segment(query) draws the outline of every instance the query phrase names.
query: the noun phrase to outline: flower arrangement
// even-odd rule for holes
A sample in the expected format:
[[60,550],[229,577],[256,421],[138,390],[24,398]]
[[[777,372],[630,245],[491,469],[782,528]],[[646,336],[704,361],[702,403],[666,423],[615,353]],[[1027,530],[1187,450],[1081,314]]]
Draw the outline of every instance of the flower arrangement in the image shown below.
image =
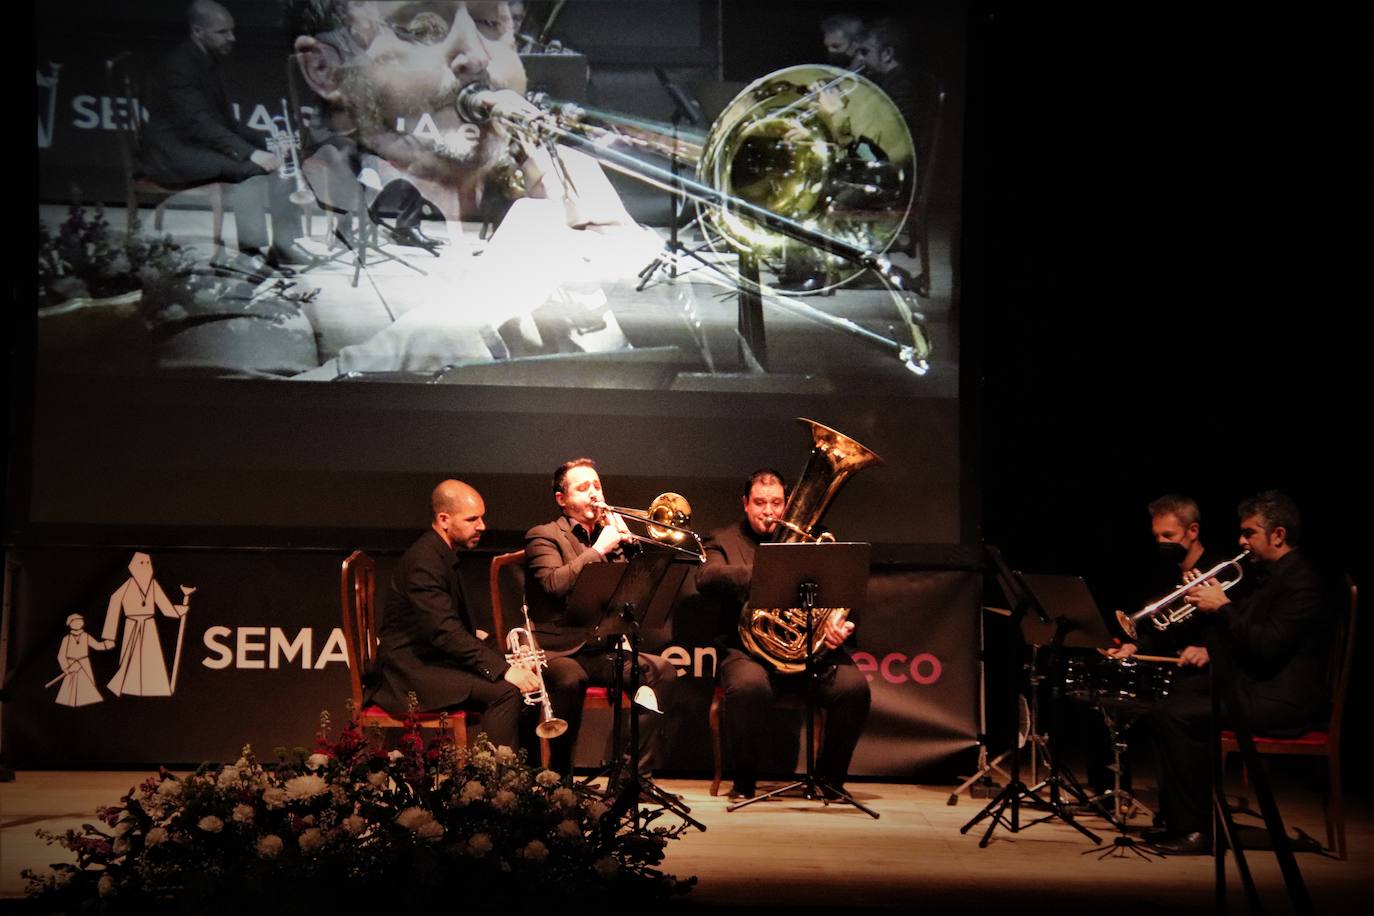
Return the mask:
[[37,304],[41,307],[77,298],[105,298],[141,290],[149,280],[165,275],[185,275],[193,264],[189,253],[175,242],[170,235],[151,237],[137,232],[115,233],[105,217],[103,207],[96,206],[92,214],[79,205],[73,205],[55,233],[40,220],[38,228],[38,279]]
[[500,900],[523,906],[600,907],[613,899],[662,897],[687,891],[696,880],[679,881],[659,869],[668,839],[678,838],[686,827],[658,825],[655,811],[637,821],[556,773],[530,767],[519,754],[479,736],[470,749],[456,748],[449,736],[426,743],[412,724],[396,750],[384,752],[378,734],[364,734],[355,723],[331,743],[326,714],[314,753],[279,750],[276,766],[262,766],[248,746],[232,765],[205,765],[183,779],[164,769],[133,788],[115,805],[98,809],[99,823],[58,834],[39,830],[39,835],[74,852],[77,862],[54,865],[51,873],[24,872],[31,896],[42,909],[187,912],[272,911],[329,905],[352,911],[364,905],[455,905],[458,901]]

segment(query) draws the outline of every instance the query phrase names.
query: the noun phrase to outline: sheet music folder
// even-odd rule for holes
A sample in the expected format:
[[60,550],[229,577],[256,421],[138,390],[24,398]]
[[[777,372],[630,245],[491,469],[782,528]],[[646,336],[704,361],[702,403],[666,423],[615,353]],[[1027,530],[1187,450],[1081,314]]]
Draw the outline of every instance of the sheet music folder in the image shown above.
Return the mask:
[[808,581],[817,583],[816,607],[845,607],[856,609],[865,604],[867,597],[871,544],[856,542],[830,542],[826,543],[760,543],[755,556],[749,602],[753,607],[766,608],[798,607],[799,586]]
[[620,601],[631,600],[635,602],[635,617],[641,630],[658,630],[666,626],[674,600],[690,567],[687,563],[673,562],[646,600],[644,596],[615,595],[616,590],[629,568],[629,563],[592,563],[582,569],[567,602],[567,620],[570,625],[594,627],[596,636],[605,636],[622,630],[610,624],[616,618],[606,618],[606,612],[613,596]]

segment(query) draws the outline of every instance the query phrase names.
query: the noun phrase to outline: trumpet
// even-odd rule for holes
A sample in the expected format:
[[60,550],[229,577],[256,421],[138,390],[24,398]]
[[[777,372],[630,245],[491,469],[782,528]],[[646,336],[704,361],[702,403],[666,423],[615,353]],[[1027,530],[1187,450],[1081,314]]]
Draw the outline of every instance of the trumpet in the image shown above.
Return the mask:
[[303,207],[312,203],[315,199],[313,192],[306,186],[300,166],[300,155],[301,142],[299,133],[292,128],[286,99],[281,99],[282,115],[273,117],[269,123],[270,131],[268,142],[269,151],[281,162],[278,171],[279,178],[295,182],[295,189],[288,195],[291,203]]
[[549,739],[558,737],[568,730],[568,722],[554,716],[552,705],[545,686],[542,669],[548,665],[545,652],[539,647],[529,620],[527,607],[522,607],[526,626],[511,629],[507,635],[507,662],[513,666],[521,665],[531,669],[539,680],[539,687],[535,691],[523,694],[525,705],[540,706],[540,722],[536,728],[536,733],[539,737]]
[[[1160,598],[1146,605],[1134,614],[1128,615],[1121,611],[1115,612],[1118,622],[1129,637],[1136,638],[1139,622],[1148,620],[1161,632],[1189,618],[1196,610],[1196,605],[1186,602],[1176,604],[1188,591],[1212,579],[1216,579],[1225,592],[1243,579],[1244,574],[1241,562],[1250,555],[1248,547],[1232,559],[1218,564]],[[1235,579],[1223,580],[1216,578],[1229,567],[1235,568]]]
[[[691,518],[691,507],[689,502],[678,493],[664,492],[652,501],[647,511],[610,505],[599,501],[593,503],[593,507],[601,511],[603,516],[616,516],[622,522],[634,521],[646,525],[647,537],[630,532],[624,527],[622,539],[635,543],[653,542],[670,548],[692,557],[699,563],[704,563],[706,559],[704,546],[699,536],[687,527]],[[695,548],[683,546],[689,539]]]

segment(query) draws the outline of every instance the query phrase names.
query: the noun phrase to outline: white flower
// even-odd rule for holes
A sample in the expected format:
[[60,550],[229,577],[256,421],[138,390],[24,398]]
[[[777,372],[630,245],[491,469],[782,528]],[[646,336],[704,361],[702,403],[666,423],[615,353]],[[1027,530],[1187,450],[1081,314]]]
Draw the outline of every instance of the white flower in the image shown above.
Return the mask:
[[485,788],[481,782],[476,780],[469,780],[463,787],[460,794],[460,803],[467,803],[480,800],[485,797]]
[[173,779],[166,779],[158,787],[157,794],[165,799],[173,799],[180,796],[182,790],[182,786],[180,782]]
[[582,838],[582,830],[579,824],[575,820],[569,819],[565,819],[557,827],[558,836],[568,839]]
[[396,821],[399,825],[409,830],[417,837],[429,841],[437,841],[444,833],[443,825],[435,820],[431,812],[419,807],[411,807],[404,810],[397,816]]
[[330,759],[329,756],[321,753],[315,753],[308,757],[306,763],[308,769],[317,770],[325,768],[328,764]]
[[241,757],[235,762],[235,767],[239,769],[250,769],[251,765],[247,757]]
[[342,826],[345,831],[350,835],[356,836],[364,830],[367,824],[366,819],[360,815],[354,814],[344,819]]
[[112,896],[115,892],[115,886],[113,877],[108,874],[103,874],[99,880],[98,885],[98,892],[99,896],[104,897]]
[[595,861],[592,866],[594,871],[602,878],[609,878],[614,876],[620,869],[620,863],[612,856],[608,855]]
[[269,810],[277,809],[284,806],[288,797],[287,793],[284,789],[277,787],[270,787],[263,791],[263,800]]
[[585,807],[588,814],[592,819],[599,819],[608,811],[608,806],[597,800],[593,799],[588,801]]
[[309,854],[314,852],[321,848],[324,844],[324,837],[320,828],[313,827],[302,832],[298,839],[298,844],[302,852]]
[[217,780],[218,787],[224,788],[232,785],[238,781],[240,777],[240,772],[236,767],[226,766],[221,771]]
[[232,814],[232,818],[235,822],[247,824],[252,822],[255,814],[253,806],[243,804],[239,804],[234,807]]
[[218,833],[222,831],[225,823],[219,818],[212,815],[201,818],[197,825],[199,829],[209,833]]
[[268,834],[259,839],[256,845],[257,852],[260,857],[267,859],[273,859],[279,856],[283,850],[284,844],[281,838],[274,834]]
[[284,786],[287,798],[291,800],[307,800],[328,791],[330,785],[322,778],[315,775],[301,775],[287,781]]
[[559,774],[552,770],[544,769],[536,777],[537,784],[547,788],[561,784],[561,778]]
[[467,850],[470,855],[479,858],[483,857],[489,853],[495,847],[490,836],[484,833],[477,833],[472,836],[468,842]]
[[549,852],[547,846],[539,840],[531,840],[521,851],[522,858],[537,864],[543,863],[547,859]]
[[500,789],[494,796],[492,800],[493,806],[498,810],[503,811],[507,811],[514,807],[516,802],[517,796],[512,792],[506,789]]
[[498,763],[507,766],[515,764],[517,760],[517,755],[515,751],[508,746],[502,745],[496,748],[495,754],[495,758]]
[[577,794],[569,788],[565,787],[561,787],[553,792],[551,796],[551,802],[556,806],[566,808],[574,807],[578,802]]
[[168,833],[166,829],[160,826],[150,828],[145,838],[145,845],[150,847],[162,844],[168,839]]

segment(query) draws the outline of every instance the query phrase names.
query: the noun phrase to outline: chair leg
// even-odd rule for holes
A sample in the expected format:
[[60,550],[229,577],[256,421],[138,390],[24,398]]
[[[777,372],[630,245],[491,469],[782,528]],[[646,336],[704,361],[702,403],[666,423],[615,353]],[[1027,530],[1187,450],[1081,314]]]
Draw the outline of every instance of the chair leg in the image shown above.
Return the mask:
[[1339,747],[1331,747],[1328,756],[1328,781],[1326,822],[1328,846],[1334,849],[1338,859],[1345,860],[1347,856],[1345,824],[1344,820]]
[[712,744],[714,767],[714,772],[709,794],[714,797],[718,795],[722,779],[722,755],[720,729],[722,694],[716,691],[713,695],[709,709],[708,718]]
[[154,210],[154,229],[157,233],[162,231],[165,208],[168,198],[165,197],[157,203]]
[[222,230],[224,219],[224,192],[222,184],[216,184],[211,187],[208,193],[210,200],[212,212],[212,240],[215,245],[223,247],[223,239]]

